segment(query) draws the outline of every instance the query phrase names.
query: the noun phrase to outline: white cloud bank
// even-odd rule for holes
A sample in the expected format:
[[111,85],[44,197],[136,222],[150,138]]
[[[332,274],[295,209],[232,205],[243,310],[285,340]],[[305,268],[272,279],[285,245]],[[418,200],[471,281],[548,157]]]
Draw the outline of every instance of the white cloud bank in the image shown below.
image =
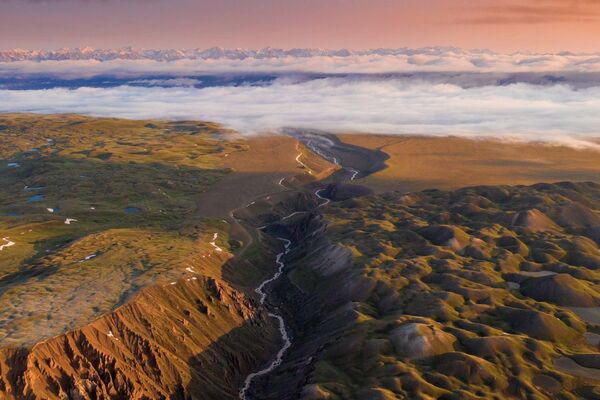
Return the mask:
[[199,89],[187,87],[160,88],[148,87],[133,87],[32,90],[22,91],[0,90],[0,112],[77,113],[99,116],[110,116],[139,119],[199,119],[219,122],[245,133],[269,131],[285,127],[300,127],[339,131],[403,134],[417,134],[483,136],[566,143],[572,145],[586,145],[586,139],[600,137],[600,88],[596,87],[576,90],[566,85],[538,86],[526,84],[464,88],[455,85],[393,79],[354,80],[339,78],[327,78],[296,83],[281,79],[269,86],[212,87]]

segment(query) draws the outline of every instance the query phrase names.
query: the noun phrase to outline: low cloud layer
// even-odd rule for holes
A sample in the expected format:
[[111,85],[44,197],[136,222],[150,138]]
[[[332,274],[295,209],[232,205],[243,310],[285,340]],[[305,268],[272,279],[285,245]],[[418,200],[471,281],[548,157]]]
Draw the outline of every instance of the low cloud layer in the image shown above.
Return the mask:
[[600,117],[600,87],[576,90],[562,85],[543,87],[526,84],[464,88],[454,85],[392,79],[382,80],[356,80],[337,78],[328,78],[299,82],[279,80],[268,86],[211,87],[200,89],[185,87],[161,88],[149,87],[83,88],[74,90],[60,89],[16,91],[0,89],[0,112],[74,113],[142,119],[150,118],[171,119],[198,119],[216,121],[245,133],[272,131],[288,126],[341,131],[401,134],[460,135],[557,142],[573,145],[587,145],[588,138],[599,137]]

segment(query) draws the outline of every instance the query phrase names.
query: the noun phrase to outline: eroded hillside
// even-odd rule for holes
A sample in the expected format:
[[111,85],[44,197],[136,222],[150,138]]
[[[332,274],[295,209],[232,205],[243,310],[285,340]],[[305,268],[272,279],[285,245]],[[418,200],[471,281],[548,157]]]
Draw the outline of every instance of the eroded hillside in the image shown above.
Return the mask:
[[169,284],[147,288],[126,305],[84,327],[36,344],[31,348],[4,349],[0,354],[0,388],[3,398],[14,399],[195,399],[237,398],[237,389],[246,374],[269,357],[278,340],[273,327],[265,313],[258,311],[255,305],[242,294],[220,281],[200,276],[192,276]]

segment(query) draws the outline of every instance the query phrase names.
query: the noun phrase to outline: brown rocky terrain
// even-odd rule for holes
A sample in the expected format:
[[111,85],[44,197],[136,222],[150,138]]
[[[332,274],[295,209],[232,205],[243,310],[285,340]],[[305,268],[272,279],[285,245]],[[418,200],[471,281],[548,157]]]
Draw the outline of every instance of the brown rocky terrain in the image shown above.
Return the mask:
[[0,351],[0,388],[4,398],[11,399],[197,399],[236,398],[238,387],[246,374],[269,358],[279,339],[271,322],[248,298],[223,282],[210,278],[193,276],[162,286],[150,286],[124,306],[84,327],[41,342],[30,348],[7,348]]

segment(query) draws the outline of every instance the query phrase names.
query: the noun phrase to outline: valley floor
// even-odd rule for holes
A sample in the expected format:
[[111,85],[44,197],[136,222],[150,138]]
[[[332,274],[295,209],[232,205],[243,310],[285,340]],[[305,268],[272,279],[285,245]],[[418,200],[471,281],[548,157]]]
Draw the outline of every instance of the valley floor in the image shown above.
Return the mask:
[[483,185],[529,185],[542,182],[575,181],[600,181],[600,148],[575,148],[552,144],[534,143],[522,143],[476,138],[405,136],[357,134],[337,134],[343,142],[370,149],[379,149],[389,156],[386,168],[364,179],[360,183],[380,192],[398,190],[407,192],[429,189],[455,189],[468,186]]

